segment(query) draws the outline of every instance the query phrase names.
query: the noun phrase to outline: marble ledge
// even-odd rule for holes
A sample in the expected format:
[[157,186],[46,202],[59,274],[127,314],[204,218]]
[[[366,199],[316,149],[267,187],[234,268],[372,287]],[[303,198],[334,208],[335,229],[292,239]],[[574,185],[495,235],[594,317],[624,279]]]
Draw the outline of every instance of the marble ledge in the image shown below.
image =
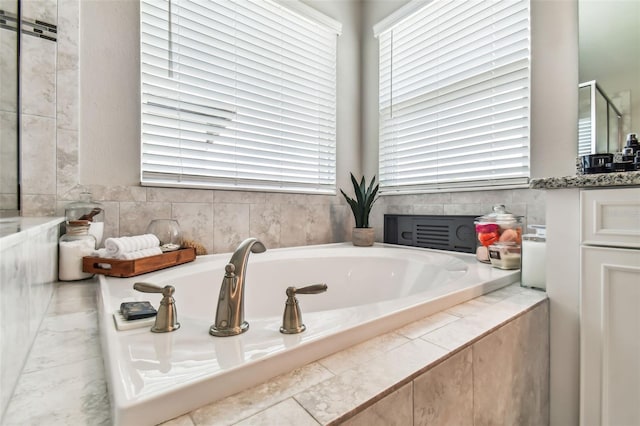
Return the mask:
[[615,187],[626,186],[640,186],[640,171],[594,174],[568,176],[562,177],[556,177],[531,179],[530,184],[530,189],[546,189],[587,188]]
[[0,251],[13,246],[18,243],[27,239],[27,237],[38,234],[44,230],[55,226],[61,223],[65,219],[61,217],[18,217],[14,218],[3,218],[0,222]]

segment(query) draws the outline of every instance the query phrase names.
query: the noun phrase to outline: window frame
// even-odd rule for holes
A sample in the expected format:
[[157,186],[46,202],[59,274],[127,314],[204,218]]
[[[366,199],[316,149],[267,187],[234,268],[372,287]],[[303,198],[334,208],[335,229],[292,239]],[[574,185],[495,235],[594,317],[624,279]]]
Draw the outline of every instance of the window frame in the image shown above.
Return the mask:
[[[298,119],[299,110],[291,110],[288,117],[281,118],[279,124],[275,108],[266,107],[240,124],[238,104],[231,105],[238,110],[226,107],[224,102],[193,104],[194,96],[171,99],[171,94],[178,93],[181,89],[171,87],[166,91],[169,95],[156,96],[148,90],[148,78],[145,74],[145,37],[144,10],[145,4],[155,4],[150,0],[142,0],[140,11],[140,50],[140,121],[141,125],[140,156],[140,182],[142,186],[172,187],[206,189],[224,189],[250,191],[316,194],[336,194],[337,137],[337,38],[341,33],[341,24],[298,0],[263,0],[242,4],[236,2],[220,3],[220,8],[267,8],[265,22],[259,22],[252,25],[281,25],[283,30],[280,40],[282,49],[287,49],[287,25],[310,26],[325,38],[320,42],[312,36],[307,37],[306,43],[333,43],[328,53],[323,72],[330,77],[328,90],[333,91],[326,100],[310,89],[303,99],[313,99],[318,105],[315,119],[311,114],[304,120],[317,122],[308,126]],[[182,161],[174,160],[182,155],[183,124],[177,124],[172,128],[176,132],[152,136],[167,142],[155,152],[150,147],[157,142],[150,143],[148,135],[150,108],[156,116],[165,115],[161,118],[162,124],[152,123],[157,127],[171,128],[168,122],[189,123],[202,137],[193,142],[188,149],[196,145],[203,153],[202,158],[191,157],[191,162],[206,165],[206,158],[216,162],[229,162],[228,157],[219,153],[224,149],[231,150],[232,140],[236,137],[236,151],[247,158],[243,172],[236,161],[235,170],[228,169],[228,173],[240,173],[235,177],[228,177],[225,170],[217,175],[206,176],[207,170],[203,169],[202,175],[185,173],[188,167],[181,167]],[[288,63],[283,63],[281,74],[282,99],[286,102],[287,96],[292,90],[285,77]],[[212,135],[211,139],[224,138],[227,146],[215,151],[202,142],[213,144],[207,136]],[[170,76],[174,47],[166,47],[165,72]],[[296,139],[293,133],[287,142],[286,130],[297,127],[303,139]],[[253,131],[252,125],[264,127],[265,133],[261,134],[242,132],[248,128]],[[288,159],[295,162],[283,168],[279,177],[274,170]],[[163,8],[169,8],[168,16],[172,16],[170,7],[180,0],[170,0],[161,3]],[[270,22],[268,13],[279,10],[281,22],[273,24],[278,18],[275,14]],[[290,34],[291,45],[301,45],[303,41]],[[172,46],[170,31],[165,30],[164,36],[168,39],[167,46]],[[270,84],[270,76],[266,75],[257,77]],[[254,63],[240,65],[253,72],[256,68],[250,68]],[[242,76],[237,76],[237,86],[245,81]],[[166,158],[166,164],[150,165],[154,161],[160,162]],[[264,163],[252,162],[252,158],[264,159]],[[150,160],[151,154],[157,154],[158,160]],[[293,57],[293,53],[285,53],[284,61],[288,57]],[[247,92],[249,96],[258,96],[257,92]],[[267,147],[261,140],[268,140],[271,145]],[[243,134],[249,139],[243,146]],[[274,151],[278,145],[282,155]],[[304,76],[300,79],[307,81],[312,78]],[[243,26],[250,19],[242,19]],[[190,122],[181,121],[188,116]],[[255,38],[258,44],[264,40]],[[163,21],[170,24],[171,18]],[[176,87],[182,84],[176,80]],[[268,115],[270,121],[263,119]],[[197,165],[190,168],[195,171]]]
[[[527,154],[522,156],[520,167],[525,170],[519,176],[465,180],[433,181],[429,182],[400,184],[391,182],[385,174],[385,163],[393,155],[383,151],[389,148],[388,139],[384,140],[389,131],[385,126],[385,119],[393,113],[387,112],[386,118],[383,113],[383,102],[389,102],[383,93],[383,85],[391,86],[391,93],[393,93],[393,81],[383,81],[388,77],[393,79],[393,71],[391,67],[389,77],[383,73],[384,66],[394,67],[383,61],[393,58],[384,56],[383,44],[390,41],[382,39],[400,26],[410,21],[412,17],[425,13],[431,3],[436,3],[436,0],[412,0],[381,21],[373,27],[374,36],[379,39],[379,143],[378,151],[379,161],[380,194],[407,194],[458,191],[468,191],[492,189],[499,189],[522,188],[528,187],[531,171],[530,159],[531,154],[531,0],[525,0],[521,2],[526,5],[527,20],[526,25],[526,40],[528,51],[526,58],[526,84],[523,104],[526,110],[526,115],[523,119],[526,136],[526,140],[523,146]],[[394,105],[392,101],[387,106],[387,110],[393,110]],[[390,43],[394,43],[392,34]],[[439,154],[435,153],[434,158]],[[412,52],[417,55],[417,51]]]

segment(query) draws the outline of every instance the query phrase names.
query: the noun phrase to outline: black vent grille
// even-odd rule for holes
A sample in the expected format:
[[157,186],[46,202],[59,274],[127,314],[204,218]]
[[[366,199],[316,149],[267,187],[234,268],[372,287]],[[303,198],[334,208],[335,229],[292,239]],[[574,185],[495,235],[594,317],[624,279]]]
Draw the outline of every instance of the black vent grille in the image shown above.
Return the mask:
[[450,235],[450,226],[442,224],[431,224],[415,223],[414,225],[415,239],[416,246],[447,249],[449,247]]
[[475,216],[445,216],[417,215],[384,215],[384,242],[394,244],[471,253],[475,253],[476,245],[474,222]]

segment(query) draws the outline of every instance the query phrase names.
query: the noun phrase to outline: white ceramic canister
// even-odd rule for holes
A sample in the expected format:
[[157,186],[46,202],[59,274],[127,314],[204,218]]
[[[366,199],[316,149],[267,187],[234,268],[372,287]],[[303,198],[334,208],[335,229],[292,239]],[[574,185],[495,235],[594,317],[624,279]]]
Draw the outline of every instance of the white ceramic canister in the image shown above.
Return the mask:
[[543,225],[530,225],[529,228],[535,230],[535,234],[527,234],[523,235],[522,248],[522,270],[521,283],[523,287],[536,288],[546,290],[545,264],[546,262],[546,227]]
[[92,273],[83,272],[83,257],[92,255],[96,248],[96,239],[93,235],[89,233],[90,224],[90,220],[80,220],[76,221],[69,221],[66,226],[66,234],[62,235],[59,240],[59,267],[58,276],[60,281],[71,281],[80,280],[92,277]]

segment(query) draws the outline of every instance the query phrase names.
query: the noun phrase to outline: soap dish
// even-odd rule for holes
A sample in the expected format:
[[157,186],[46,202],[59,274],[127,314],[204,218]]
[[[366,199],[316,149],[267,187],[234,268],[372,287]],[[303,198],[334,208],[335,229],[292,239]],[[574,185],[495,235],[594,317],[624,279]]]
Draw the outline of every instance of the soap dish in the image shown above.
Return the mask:
[[153,326],[155,321],[155,317],[144,318],[135,320],[125,320],[125,319],[119,309],[113,313],[114,322],[117,329],[121,331]]

